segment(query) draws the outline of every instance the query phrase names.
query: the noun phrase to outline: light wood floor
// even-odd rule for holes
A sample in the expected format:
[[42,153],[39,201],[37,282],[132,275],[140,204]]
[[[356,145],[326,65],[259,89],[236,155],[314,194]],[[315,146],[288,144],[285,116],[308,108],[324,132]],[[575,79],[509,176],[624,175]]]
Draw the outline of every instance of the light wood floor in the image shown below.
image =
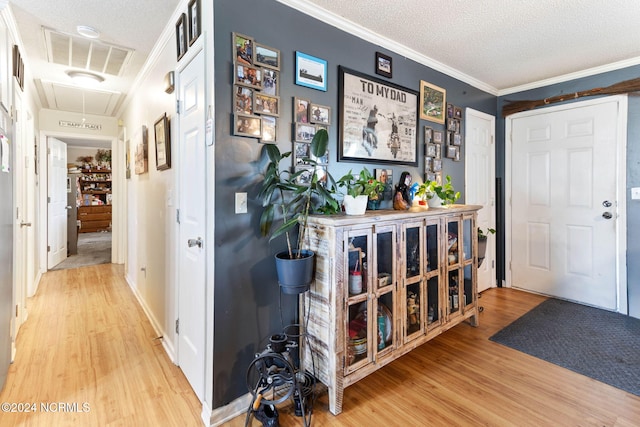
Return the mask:
[[[515,290],[499,288],[485,291],[479,301],[485,310],[480,314],[480,325],[477,329],[463,323],[344,390],[343,414],[334,417],[328,411],[328,400],[325,392],[316,403],[312,419],[312,426],[578,426],[640,426],[640,398],[570,371],[492,342],[488,338],[544,300],[543,297]],[[291,407],[280,408],[280,425],[285,426],[302,426],[301,419],[293,416]],[[244,416],[236,418],[226,425],[235,427],[244,425]],[[254,419],[253,426],[261,425]]]
[[[44,413],[38,405],[38,412],[20,414],[0,412],[0,426],[201,426],[200,416],[201,406],[180,370],[171,363],[123,278],[122,266],[106,265],[50,272],[43,277],[38,294],[29,301],[30,314],[18,337],[18,353],[0,397],[0,402],[78,404],[79,410],[86,401],[90,410],[84,413]],[[489,341],[489,337],[542,301],[543,297],[508,289],[492,289],[483,293],[480,301],[484,308],[478,329],[463,323],[345,390],[343,413],[336,417],[329,413],[326,393],[315,403],[312,426],[640,426],[640,398],[572,372]],[[282,427],[303,425],[287,406],[279,408]],[[244,415],[226,424],[234,427],[244,425]]]
[[[104,264],[95,266],[48,272],[43,277],[37,293],[28,303],[29,317],[18,334],[16,360],[10,367],[8,378],[0,397],[0,402],[23,403],[36,403],[36,413],[7,413],[0,411],[0,426],[203,426],[200,419],[201,405],[182,373],[169,359],[155,333],[124,279],[122,266]],[[67,409],[90,410],[87,412],[43,412],[42,404],[59,403],[68,404]]]

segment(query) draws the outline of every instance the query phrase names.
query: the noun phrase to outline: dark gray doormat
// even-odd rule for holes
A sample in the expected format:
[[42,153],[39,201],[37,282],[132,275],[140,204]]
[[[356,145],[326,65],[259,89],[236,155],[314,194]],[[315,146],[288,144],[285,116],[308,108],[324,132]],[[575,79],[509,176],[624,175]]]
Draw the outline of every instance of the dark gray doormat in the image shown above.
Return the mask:
[[515,349],[631,393],[640,396],[640,320],[624,315],[556,299],[548,299],[491,337],[490,340]]

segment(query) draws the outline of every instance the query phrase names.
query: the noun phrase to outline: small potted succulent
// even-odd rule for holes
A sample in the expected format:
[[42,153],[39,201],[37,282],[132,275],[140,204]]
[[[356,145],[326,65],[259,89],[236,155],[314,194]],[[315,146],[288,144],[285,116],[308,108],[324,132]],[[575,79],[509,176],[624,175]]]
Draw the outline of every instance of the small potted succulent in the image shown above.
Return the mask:
[[421,197],[427,200],[429,207],[446,207],[454,204],[455,201],[461,196],[459,191],[456,192],[451,182],[451,178],[448,174],[445,178],[446,182],[442,185],[438,185],[436,181],[427,181],[419,186],[416,195]]
[[365,167],[357,175],[353,175],[351,170],[337,181],[338,187],[346,187],[346,193],[343,199],[346,215],[362,215],[366,210],[368,200],[377,200],[385,188],[385,184],[377,180]]

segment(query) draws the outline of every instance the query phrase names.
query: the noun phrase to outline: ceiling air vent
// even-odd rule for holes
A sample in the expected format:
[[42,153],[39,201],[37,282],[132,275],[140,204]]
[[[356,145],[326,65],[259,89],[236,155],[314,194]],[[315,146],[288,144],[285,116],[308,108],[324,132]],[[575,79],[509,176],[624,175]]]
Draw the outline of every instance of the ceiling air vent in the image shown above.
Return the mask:
[[128,48],[112,45],[98,41],[74,36],[56,31],[43,27],[44,36],[47,48],[47,55],[49,62],[79,69],[83,69],[116,76],[120,76],[124,68],[134,51]]

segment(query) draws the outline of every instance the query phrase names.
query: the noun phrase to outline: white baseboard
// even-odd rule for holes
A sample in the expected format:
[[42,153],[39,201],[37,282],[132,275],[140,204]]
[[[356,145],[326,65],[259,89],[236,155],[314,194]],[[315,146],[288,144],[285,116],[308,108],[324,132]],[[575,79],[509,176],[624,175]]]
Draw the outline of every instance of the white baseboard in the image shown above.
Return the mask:
[[148,319],[157,335],[162,337],[162,345],[173,364],[177,364],[174,343],[165,338],[166,334],[163,328],[154,316],[143,299],[138,292],[133,282],[128,275],[125,275],[125,279]]
[[213,410],[207,407],[205,412],[206,403],[203,404],[202,418],[205,425],[212,427],[217,427],[238,416],[246,413],[248,407],[251,403],[252,399],[251,393],[247,393],[231,402],[227,405]]

